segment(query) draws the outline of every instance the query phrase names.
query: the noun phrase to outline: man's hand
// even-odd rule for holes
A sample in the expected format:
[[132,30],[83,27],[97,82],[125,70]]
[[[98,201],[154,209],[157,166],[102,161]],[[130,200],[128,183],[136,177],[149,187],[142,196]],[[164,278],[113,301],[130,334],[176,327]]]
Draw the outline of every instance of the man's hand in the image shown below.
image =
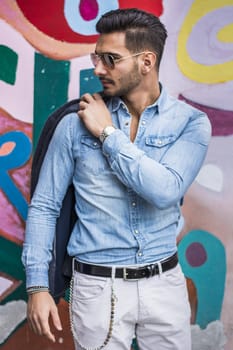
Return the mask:
[[49,322],[50,316],[53,324],[57,330],[62,330],[61,322],[58,313],[57,307],[52,297],[49,292],[43,291],[44,292],[39,292],[29,295],[28,303],[27,308],[27,315],[29,326],[36,334],[44,336],[53,342],[56,342],[55,337],[53,333],[51,333]]
[[104,128],[108,126],[112,125],[112,121],[110,113],[107,108],[102,98],[98,93],[92,95],[88,94],[83,95],[80,102],[79,107],[80,105],[80,110],[78,111],[78,115],[82,120],[86,127],[94,136],[99,137]]

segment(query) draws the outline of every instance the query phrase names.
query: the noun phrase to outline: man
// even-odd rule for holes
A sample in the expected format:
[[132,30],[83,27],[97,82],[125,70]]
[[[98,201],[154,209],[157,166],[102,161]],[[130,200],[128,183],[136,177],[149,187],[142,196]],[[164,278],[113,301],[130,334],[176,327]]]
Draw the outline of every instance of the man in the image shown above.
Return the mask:
[[55,224],[67,186],[73,182],[76,196],[76,210],[79,218],[72,233],[68,246],[68,254],[75,257],[73,265],[73,280],[71,288],[71,320],[76,350],[87,349],[129,350],[132,338],[136,335],[139,349],[144,350],[191,350],[190,329],[190,311],[185,280],[177,259],[176,236],[181,217],[180,203],[185,193],[195,178],[202,164],[206,153],[211,131],[209,120],[204,113],[168,95],[158,80],[159,67],[167,34],[164,26],[156,16],[136,9],[123,9],[109,12],[101,17],[97,25],[97,30],[100,34],[95,51],[91,56],[96,74],[102,83],[103,93],[108,97],[105,104],[100,94],[85,94],[82,98],[78,115],[72,114],[66,116],[58,125],[43,164],[38,184],[29,207],[23,256],[27,276],[28,304],[28,321],[35,332],[55,341],[48,322],[49,316],[57,329],[61,329],[61,324],[55,304],[48,290],[48,266],[51,255]]

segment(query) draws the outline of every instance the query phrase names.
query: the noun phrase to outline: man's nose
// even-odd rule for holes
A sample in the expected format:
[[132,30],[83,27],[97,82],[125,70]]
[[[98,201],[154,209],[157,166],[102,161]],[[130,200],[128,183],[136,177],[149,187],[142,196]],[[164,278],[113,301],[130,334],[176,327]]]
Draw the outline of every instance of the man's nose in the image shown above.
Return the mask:
[[96,64],[95,68],[94,69],[94,73],[96,76],[105,75],[107,72],[106,66],[103,63],[101,59],[99,59]]

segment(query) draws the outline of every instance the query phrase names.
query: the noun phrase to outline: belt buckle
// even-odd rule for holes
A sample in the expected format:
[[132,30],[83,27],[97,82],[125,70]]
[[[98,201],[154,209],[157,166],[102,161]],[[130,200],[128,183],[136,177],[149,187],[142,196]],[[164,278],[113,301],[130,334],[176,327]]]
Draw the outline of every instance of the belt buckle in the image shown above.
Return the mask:
[[131,268],[123,268],[123,279],[126,281],[130,281],[128,282],[133,281],[131,282],[136,281],[140,280],[138,279],[140,278],[127,278],[128,273],[127,272],[126,270],[129,270]]
[[156,273],[156,265],[158,264],[154,263],[156,264],[151,264],[147,266],[146,267],[147,271],[147,275],[146,277],[148,278],[153,277]]

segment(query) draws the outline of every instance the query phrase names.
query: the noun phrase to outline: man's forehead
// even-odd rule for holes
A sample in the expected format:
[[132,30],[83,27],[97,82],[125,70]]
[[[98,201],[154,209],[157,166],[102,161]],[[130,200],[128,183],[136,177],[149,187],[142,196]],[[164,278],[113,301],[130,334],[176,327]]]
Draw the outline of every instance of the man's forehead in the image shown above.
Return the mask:
[[100,34],[96,44],[96,48],[101,48],[101,50],[106,48],[108,49],[113,47],[119,49],[125,48],[125,33],[121,32],[112,32],[114,33],[104,34]]

